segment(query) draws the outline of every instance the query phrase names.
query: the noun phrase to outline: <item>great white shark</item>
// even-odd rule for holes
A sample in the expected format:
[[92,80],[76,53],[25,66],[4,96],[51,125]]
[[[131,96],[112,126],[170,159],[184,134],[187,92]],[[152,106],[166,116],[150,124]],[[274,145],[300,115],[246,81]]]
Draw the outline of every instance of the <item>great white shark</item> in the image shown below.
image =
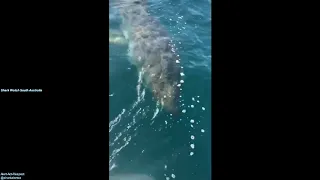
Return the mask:
[[179,110],[177,103],[179,95],[179,89],[178,85],[180,80],[180,63],[178,55],[177,55],[173,44],[167,32],[157,19],[150,15],[147,10],[147,0],[118,0],[116,8],[119,10],[122,21],[121,27],[122,35],[117,34],[116,31],[110,31],[109,39],[109,43],[128,44],[128,55],[131,63],[135,65],[138,71],[142,73],[144,85],[151,90],[155,99],[159,102],[166,111],[174,114],[178,114]]

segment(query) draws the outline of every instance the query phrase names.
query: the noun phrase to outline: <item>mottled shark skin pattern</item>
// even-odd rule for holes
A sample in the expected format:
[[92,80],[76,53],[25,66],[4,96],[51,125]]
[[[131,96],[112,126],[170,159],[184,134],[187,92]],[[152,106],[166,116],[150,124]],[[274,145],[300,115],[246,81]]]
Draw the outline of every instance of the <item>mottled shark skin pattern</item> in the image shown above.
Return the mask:
[[131,62],[137,67],[138,71],[142,72],[144,85],[152,91],[155,99],[160,102],[162,106],[167,112],[175,114],[179,112],[177,104],[180,88],[177,86],[180,80],[180,64],[176,62],[179,58],[175,51],[175,49],[171,42],[172,42],[167,32],[157,19],[150,15],[147,10],[147,0],[119,0],[119,8],[122,21],[121,29],[128,43],[128,55]]
[[147,175],[141,174],[121,174],[123,175],[119,175],[109,176],[109,180],[155,180],[155,179]]

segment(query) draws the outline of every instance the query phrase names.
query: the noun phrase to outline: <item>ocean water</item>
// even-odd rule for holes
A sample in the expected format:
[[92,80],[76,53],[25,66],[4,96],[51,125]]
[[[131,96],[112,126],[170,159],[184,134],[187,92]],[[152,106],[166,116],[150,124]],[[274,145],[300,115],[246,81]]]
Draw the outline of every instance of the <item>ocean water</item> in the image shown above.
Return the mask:
[[[109,43],[109,81],[109,100],[109,173],[113,176],[125,174],[142,174],[151,176],[156,180],[176,179],[181,180],[211,180],[211,71],[211,0],[149,0],[148,5],[150,14],[159,19],[168,32],[177,48],[182,68],[181,96],[179,100],[179,105],[182,112],[179,117],[174,117],[162,110],[152,98],[150,91],[141,84],[140,74],[135,67],[129,61],[127,54],[128,49],[126,43]],[[110,14],[109,22],[110,32],[117,35],[121,21],[116,7],[111,1],[109,5]]]

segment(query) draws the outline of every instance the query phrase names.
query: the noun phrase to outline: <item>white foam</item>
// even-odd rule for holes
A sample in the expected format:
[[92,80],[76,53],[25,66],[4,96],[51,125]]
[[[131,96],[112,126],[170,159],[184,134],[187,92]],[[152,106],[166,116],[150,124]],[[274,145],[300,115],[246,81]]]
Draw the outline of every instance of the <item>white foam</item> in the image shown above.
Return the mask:
[[182,76],[186,75],[182,72],[179,74]]
[[121,121],[121,117],[124,113],[126,111],[124,108],[121,113],[113,120],[109,123],[109,132],[111,132],[114,127],[115,126]]
[[115,163],[113,163],[109,169],[109,171],[110,171],[116,167],[117,167]]
[[195,101],[195,99],[196,98],[192,97],[192,101]]
[[157,107],[151,120],[152,120],[156,117],[159,112],[160,111],[158,107]]
[[194,120],[192,119],[189,121],[192,123],[194,123]]
[[178,87],[182,86],[180,85],[182,84],[177,84]]
[[194,108],[194,105],[191,105],[191,108]]
[[174,178],[175,178],[175,174],[171,174],[171,177]]
[[110,148],[111,147],[115,144],[114,143],[118,141],[118,140],[122,135],[121,131],[115,138],[112,143],[109,143]]
[[198,103],[201,101],[197,100]]
[[140,113],[141,109],[140,107],[137,112],[136,110],[136,112],[133,116],[133,120],[131,124],[130,123],[130,127],[136,123],[135,119],[138,114]]
[[176,63],[180,63],[180,61],[178,60],[176,60]]
[[193,156],[194,154],[194,152],[190,152],[190,156]]
[[141,96],[140,98],[140,92],[142,81],[143,70],[139,72],[138,81],[137,88],[136,86],[137,90],[138,101],[140,101]]
[[[115,157],[116,156],[117,156],[120,151],[125,147],[128,145],[131,140],[131,136],[129,136],[128,139],[124,145],[117,149],[113,150],[113,151],[110,157],[109,158],[109,165]],[[120,144],[119,142],[118,144]]]
[[180,80],[180,83],[184,83],[184,80]]
[[165,121],[166,126],[167,125],[167,121]]

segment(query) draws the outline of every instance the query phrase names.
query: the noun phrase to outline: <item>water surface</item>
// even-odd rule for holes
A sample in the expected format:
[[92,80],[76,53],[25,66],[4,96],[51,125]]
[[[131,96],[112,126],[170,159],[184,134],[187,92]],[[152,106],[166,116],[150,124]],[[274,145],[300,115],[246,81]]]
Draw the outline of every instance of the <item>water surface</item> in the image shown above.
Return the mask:
[[[151,93],[141,83],[139,79],[139,73],[133,65],[128,60],[126,45],[110,44],[109,49],[110,54],[109,61],[110,95],[109,108],[109,150],[109,170],[111,175],[124,174],[143,174],[151,176],[156,180],[165,179],[192,180],[207,180],[211,178],[211,115],[211,5],[209,0],[151,0],[148,4],[151,14],[159,19],[162,24],[168,31],[178,49],[182,67],[181,71],[182,75],[180,105],[182,113],[180,117],[174,118],[162,110],[152,98]],[[109,25],[112,30],[119,30],[120,20],[117,10],[111,1]]]

